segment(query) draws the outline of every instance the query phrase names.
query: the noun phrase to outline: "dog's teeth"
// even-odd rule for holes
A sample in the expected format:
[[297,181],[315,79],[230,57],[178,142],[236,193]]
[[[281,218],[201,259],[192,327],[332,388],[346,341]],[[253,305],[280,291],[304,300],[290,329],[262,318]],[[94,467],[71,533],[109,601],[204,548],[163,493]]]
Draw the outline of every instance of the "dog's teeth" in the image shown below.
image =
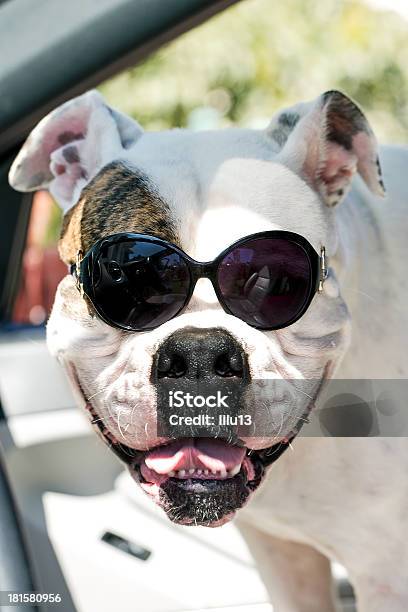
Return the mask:
[[204,475],[206,476],[211,475],[215,476],[220,479],[231,478],[238,474],[241,469],[241,464],[238,464],[230,470],[227,470],[224,468],[220,470],[200,469],[191,468],[187,470],[182,469],[177,471],[172,470],[168,472],[168,476],[171,477],[183,478],[187,476],[199,476]]
[[241,464],[239,464],[233,468],[228,472],[229,476],[233,477],[234,476],[239,473],[239,472],[241,469]]

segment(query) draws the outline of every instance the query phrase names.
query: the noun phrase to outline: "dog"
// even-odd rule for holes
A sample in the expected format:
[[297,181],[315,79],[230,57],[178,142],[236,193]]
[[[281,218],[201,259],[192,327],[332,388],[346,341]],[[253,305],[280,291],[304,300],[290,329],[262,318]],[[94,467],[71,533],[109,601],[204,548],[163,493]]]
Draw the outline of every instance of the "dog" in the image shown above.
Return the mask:
[[[239,129],[199,132],[181,129],[146,133],[136,121],[109,107],[95,90],[62,105],[42,120],[29,136],[10,170],[10,184],[21,192],[47,189],[65,212],[58,252],[70,271],[59,285],[47,329],[48,346],[69,375],[79,403],[85,408],[102,439],[125,461],[133,477],[175,523],[218,527],[234,517],[253,554],[277,611],[328,612],[335,610],[329,560],[337,560],[347,568],[361,612],[405,612],[408,606],[408,510],[408,443],[406,438],[294,437],[328,379],[403,379],[408,373],[406,354],[408,325],[406,265],[408,180],[408,149],[386,146],[380,152],[367,118],[352,100],[339,91],[328,91],[316,99],[278,112],[265,130]],[[290,233],[299,244],[305,239],[313,260],[316,288],[305,311],[288,324],[288,301],[281,311],[286,320],[259,325],[259,306],[237,317],[241,302],[231,303],[213,265],[198,262],[227,261],[230,246],[249,236],[286,240]],[[227,389],[253,417],[267,405],[254,430],[248,429],[233,440],[229,431],[196,429],[190,437],[188,427],[180,434],[158,427],[162,392],[182,390],[182,397],[205,381],[211,389]],[[140,304],[149,278],[150,294],[161,291],[164,271],[155,266],[155,281],[147,270],[150,254],[137,269],[135,279],[115,299],[85,288],[103,282],[123,282],[124,269],[111,253],[123,252],[123,240],[131,240],[126,258],[137,257],[134,234],[141,236],[143,250],[170,249],[172,291],[160,305],[168,314],[156,324],[132,320],[125,304]],[[261,296],[270,279],[260,270],[253,285]],[[298,382],[315,381],[308,392],[299,391]],[[195,275],[196,286],[185,289],[189,274]],[[103,240],[121,234],[121,247],[116,243]],[[169,306],[183,295],[183,307]]]

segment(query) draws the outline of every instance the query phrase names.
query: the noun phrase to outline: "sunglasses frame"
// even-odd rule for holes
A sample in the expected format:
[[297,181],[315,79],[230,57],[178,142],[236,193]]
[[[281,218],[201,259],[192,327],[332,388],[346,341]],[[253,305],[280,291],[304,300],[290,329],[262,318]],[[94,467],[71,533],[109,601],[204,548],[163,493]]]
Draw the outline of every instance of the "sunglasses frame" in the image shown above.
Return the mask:
[[151,243],[170,248],[181,257],[187,265],[190,278],[189,291],[183,304],[180,308],[168,321],[179,315],[189,303],[197,282],[201,278],[207,278],[211,281],[218,300],[225,312],[247,322],[233,313],[226,305],[218,284],[217,273],[222,260],[234,249],[243,245],[248,242],[259,239],[283,239],[296,244],[304,250],[308,260],[310,271],[310,287],[308,295],[302,307],[294,317],[284,324],[271,327],[256,326],[246,323],[252,327],[267,331],[281,329],[289,326],[301,318],[308,308],[316,293],[323,291],[323,284],[328,274],[326,259],[325,246],[321,247],[320,256],[306,238],[296,233],[284,230],[269,230],[246,236],[233,243],[219,254],[213,261],[199,262],[193,259],[175,244],[157,237],[146,234],[123,232],[107,236],[99,240],[83,255],[82,251],[77,252],[76,262],[70,266],[70,272],[76,280],[76,285],[82,297],[86,296],[90,301],[98,316],[108,325],[130,332],[138,332],[149,331],[159,326],[145,327],[139,330],[133,327],[118,324],[109,319],[104,313],[99,310],[97,300],[93,300],[94,290],[92,276],[93,266],[99,251],[102,247],[122,241],[141,241]]

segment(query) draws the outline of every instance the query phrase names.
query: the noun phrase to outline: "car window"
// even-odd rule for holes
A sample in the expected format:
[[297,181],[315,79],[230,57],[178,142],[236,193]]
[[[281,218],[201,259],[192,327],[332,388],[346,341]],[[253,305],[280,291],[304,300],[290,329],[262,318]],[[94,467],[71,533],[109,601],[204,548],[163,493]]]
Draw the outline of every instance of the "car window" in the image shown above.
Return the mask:
[[46,191],[39,191],[34,195],[27,236],[25,250],[23,255],[19,290],[15,302],[12,317],[13,322],[17,325],[43,325],[50,313],[58,283],[67,274],[67,267],[59,258],[57,246],[61,216],[60,210]]

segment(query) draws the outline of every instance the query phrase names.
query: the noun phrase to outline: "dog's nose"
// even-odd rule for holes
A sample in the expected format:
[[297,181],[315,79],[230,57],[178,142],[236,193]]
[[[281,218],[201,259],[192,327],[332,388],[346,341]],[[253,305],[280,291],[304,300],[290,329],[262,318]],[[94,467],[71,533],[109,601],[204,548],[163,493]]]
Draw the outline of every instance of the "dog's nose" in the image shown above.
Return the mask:
[[167,338],[160,347],[156,355],[155,365],[156,371],[156,379],[171,378],[179,378],[214,381],[217,377],[224,378],[236,377],[246,379],[249,373],[246,356],[242,347],[229,333],[223,330],[214,328],[205,329],[191,328],[186,328],[177,331]]

